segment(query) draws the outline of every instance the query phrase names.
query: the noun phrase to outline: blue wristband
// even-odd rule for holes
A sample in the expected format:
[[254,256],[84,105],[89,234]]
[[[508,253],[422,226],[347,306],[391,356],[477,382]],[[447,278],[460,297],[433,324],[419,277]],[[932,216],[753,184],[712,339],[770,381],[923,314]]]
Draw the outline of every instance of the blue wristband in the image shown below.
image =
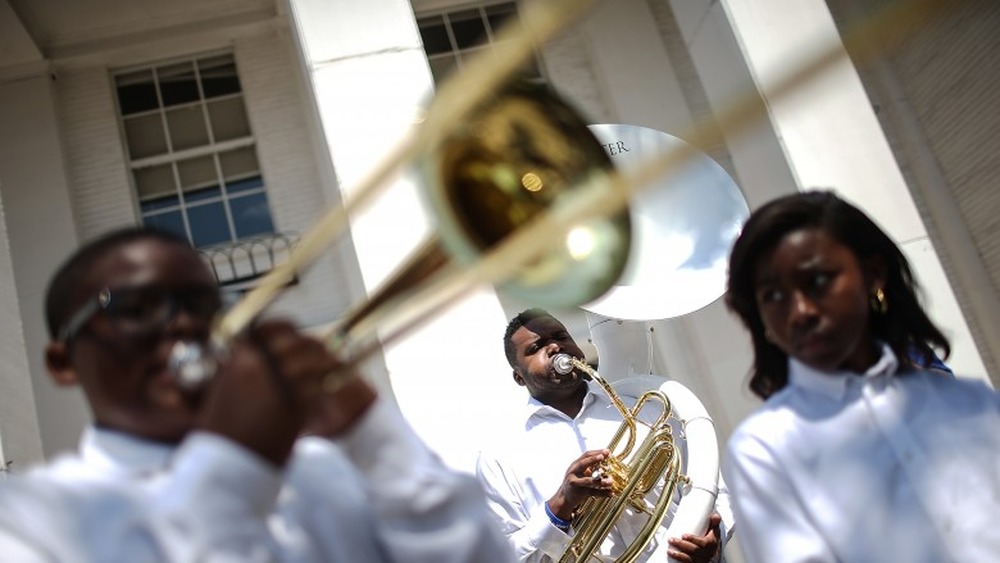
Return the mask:
[[553,525],[561,530],[566,531],[571,527],[571,522],[562,519],[556,516],[551,510],[547,502],[545,502],[544,505],[545,511],[550,520]]

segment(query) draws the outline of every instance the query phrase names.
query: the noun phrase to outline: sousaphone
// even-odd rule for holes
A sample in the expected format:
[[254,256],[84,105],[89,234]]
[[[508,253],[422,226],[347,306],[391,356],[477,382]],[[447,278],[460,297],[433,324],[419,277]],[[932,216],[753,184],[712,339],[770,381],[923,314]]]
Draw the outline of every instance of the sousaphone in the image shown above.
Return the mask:
[[[692,313],[719,298],[724,292],[728,252],[750,211],[737,185],[718,163],[678,138],[650,128],[617,124],[590,125],[591,129],[618,168],[627,170],[644,162],[652,155],[679,150],[690,156],[680,166],[637,195],[629,209],[633,229],[630,253],[624,273],[608,293],[582,307],[591,313],[593,335],[599,346],[601,367],[624,365],[616,356],[624,351],[601,346],[619,336],[611,333],[623,324],[617,321],[641,321],[670,318]],[[574,521],[575,535],[560,561],[590,561],[626,511],[646,516],[637,536],[615,560],[623,563],[643,556],[667,514],[672,499],[680,496],[679,506],[667,526],[665,538],[704,533],[718,492],[719,447],[712,419],[699,399],[681,383],[651,376],[610,383],[584,363],[561,354],[552,363],[561,374],[574,371],[600,385],[624,418],[620,429],[608,447],[612,454],[598,471],[611,476],[616,495],[609,498],[592,497],[581,506]],[[674,428],[680,428],[687,441],[686,459],[675,441]],[[649,560],[667,560],[667,544],[657,544]],[[621,397],[635,398],[634,406],[627,406]],[[655,417],[648,416],[648,408],[656,409]]]

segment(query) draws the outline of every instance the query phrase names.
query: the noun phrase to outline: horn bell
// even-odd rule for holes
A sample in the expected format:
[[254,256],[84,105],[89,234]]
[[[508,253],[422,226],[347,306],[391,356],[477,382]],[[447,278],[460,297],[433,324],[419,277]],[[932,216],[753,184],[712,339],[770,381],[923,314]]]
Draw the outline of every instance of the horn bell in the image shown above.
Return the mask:
[[651,128],[622,124],[597,124],[588,127],[608,151],[615,166],[624,171],[637,167],[654,155],[682,150],[682,164],[652,185],[645,187],[634,196],[629,206],[633,231],[629,258],[624,272],[616,284],[601,297],[582,306],[585,310],[607,317],[625,320],[646,320],[678,317],[700,309],[718,299],[724,293],[728,253],[749,214],[749,209],[740,189],[726,171],[711,158],[679,138]]
[[[475,113],[475,117],[455,129],[437,148],[433,157],[424,160],[423,170],[429,203],[437,220],[442,245],[457,263],[473,265],[482,253],[553,206],[564,194],[611,173],[614,164],[578,113],[548,87],[518,80],[499,92]],[[500,289],[527,301],[553,307],[581,305],[600,296],[620,278],[627,262],[631,240],[631,221],[627,211],[582,222],[569,232],[562,244],[554,245],[530,266],[515,273]]]

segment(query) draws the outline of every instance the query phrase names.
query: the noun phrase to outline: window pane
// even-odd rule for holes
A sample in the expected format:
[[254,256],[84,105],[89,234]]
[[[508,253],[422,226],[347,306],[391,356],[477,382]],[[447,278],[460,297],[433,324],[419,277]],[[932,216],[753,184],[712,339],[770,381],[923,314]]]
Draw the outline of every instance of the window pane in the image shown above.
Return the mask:
[[213,156],[209,155],[185,160],[177,162],[178,171],[185,201],[189,203],[219,196],[220,190]]
[[489,25],[495,37],[496,32],[500,30],[507,22],[510,17],[516,15],[516,5],[513,3],[504,3],[485,8]]
[[155,109],[159,106],[152,74],[150,70],[119,75],[115,79],[119,104],[122,114],[125,115]]
[[222,170],[223,178],[227,181],[233,179],[238,179],[253,175],[259,174],[259,165],[254,151],[254,147],[250,146],[237,149],[230,151],[219,153],[219,157]]
[[204,95],[208,98],[230,94],[239,93],[241,89],[234,60],[231,54],[199,60],[199,67]]
[[188,238],[184,228],[183,219],[180,210],[152,215],[144,215],[143,220],[144,225],[168,231],[186,239]]
[[258,189],[263,188],[263,181],[260,175],[232,181],[227,181],[226,186],[226,192],[231,195]]
[[203,146],[209,144],[209,139],[201,105],[191,107],[179,108],[167,111],[166,116],[173,150],[177,151],[192,147]]
[[250,129],[242,97],[235,97],[208,103],[208,109],[214,141],[217,142],[249,136]]
[[142,214],[146,214],[167,209],[177,208],[179,205],[179,199],[176,194],[172,194],[160,198],[145,200],[140,203],[140,210]]
[[456,66],[457,63],[455,55],[448,55],[439,57],[429,60],[432,73],[435,83],[440,84],[452,71]]
[[192,242],[196,247],[200,247],[232,240],[222,202],[217,202],[198,206],[189,207],[187,213],[192,235]]
[[230,207],[233,217],[237,237],[241,238],[254,235],[274,232],[274,229],[265,193],[258,193],[242,197],[230,199]]
[[200,98],[194,72],[193,64],[189,62],[157,68],[157,73],[163,102],[165,107],[196,101]]
[[[424,43],[424,48],[435,82],[439,83],[456,70],[462,68],[466,56],[487,46],[496,39],[498,33],[505,27],[521,25],[518,19],[518,3],[513,1],[504,2],[482,2],[483,7],[461,9],[441,15],[427,16],[418,19],[418,23]],[[545,82],[539,60],[532,60],[525,65],[521,73],[532,81]],[[449,33],[453,44],[448,46]]]
[[[243,235],[273,232],[273,226],[244,98],[233,53],[194,58],[114,75],[124,145],[126,146],[139,207],[144,222],[185,236],[197,246],[227,244],[236,238],[231,201],[235,197]],[[249,145],[220,153],[215,143]],[[157,162],[157,166],[136,166],[151,161]]]
[[478,10],[467,10],[448,15],[458,48],[463,49],[478,45],[487,39],[485,29],[484,23]]
[[140,202],[172,197],[176,198],[177,194],[171,164],[166,164],[136,169],[133,173]]
[[492,46],[486,45],[474,49],[462,52],[457,56],[461,64],[462,63],[468,64],[468,61],[472,60],[479,55],[479,53],[485,50],[491,49]]
[[168,149],[163,127],[162,119],[160,113],[156,113],[124,119],[125,136],[130,158],[135,159],[165,153]]
[[425,51],[427,55],[431,55],[450,52],[452,48],[442,16],[433,16],[419,19],[418,24]]
[[184,200],[187,205],[219,198],[221,194],[220,188],[216,184],[211,186],[206,186],[195,189],[185,190],[184,195]]

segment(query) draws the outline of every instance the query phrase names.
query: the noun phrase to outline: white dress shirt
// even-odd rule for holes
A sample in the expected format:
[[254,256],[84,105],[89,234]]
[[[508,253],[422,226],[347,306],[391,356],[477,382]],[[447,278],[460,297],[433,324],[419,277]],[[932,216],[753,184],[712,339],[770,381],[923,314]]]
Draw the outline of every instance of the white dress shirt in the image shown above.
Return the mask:
[[79,452],[0,484],[0,552],[6,561],[14,553],[20,561],[233,561],[358,562],[400,561],[429,563],[452,562],[506,562],[512,559],[509,547],[489,518],[480,488],[474,479],[446,468],[414,434],[395,407],[379,399],[348,434],[336,443],[317,437],[299,439],[284,474],[233,443],[208,433],[192,433],[178,449],[95,427],[86,429]]
[[888,346],[883,346],[882,358],[864,374],[818,372],[792,359],[789,363],[789,384],[740,425],[729,441],[723,467],[741,529],[741,544],[748,563],[811,562],[895,562],[920,563],[1000,561],[1000,406],[1000,396],[981,382],[957,379],[926,371],[898,373],[899,363]]
[[[264,517],[272,507],[281,485],[281,475],[250,452],[212,434],[196,433],[187,438],[173,457],[170,477],[153,463],[145,463],[157,456],[155,447],[130,447],[127,441],[108,436],[106,453],[94,447],[99,439],[89,430],[85,450],[78,456],[62,456],[49,465],[7,478],[0,486],[0,556],[4,561],[69,563],[142,561],[211,562],[233,561],[262,562],[274,560]],[[113,461],[119,453],[124,464],[134,464],[135,472]]]
[[[607,448],[622,422],[622,415],[601,390],[591,383],[580,411],[574,419],[530,397],[524,410],[514,416],[511,424],[492,446],[481,451],[477,464],[477,475],[485,490],[490,508],[513,546],[519,561],[536,562],[558,560],[571,541],[571,536],[553,525],[546,513],[544,503],[559,490],[570,464],[586,451]],[[616,530],[600,549],[600,554],[610,559],[618,555],[636,536],[639,528],[646,520],[644,516],[627,515],[619,520]],[[733,522],[724,485],[720,484],[721,488],[716,505],[717,511],[723,516],[722,539],[726,539]],[[657,534],[638,561],[645,561],[659,542],[666,542],[665,531],[677,506],[676,497]],[[676,444],[685,458],[686,444],[678,427],[672,423]],[[636,403],[634,397],[621,396],[629,409]],[[642,419],[648,422],[650,411],[644,408]]]

